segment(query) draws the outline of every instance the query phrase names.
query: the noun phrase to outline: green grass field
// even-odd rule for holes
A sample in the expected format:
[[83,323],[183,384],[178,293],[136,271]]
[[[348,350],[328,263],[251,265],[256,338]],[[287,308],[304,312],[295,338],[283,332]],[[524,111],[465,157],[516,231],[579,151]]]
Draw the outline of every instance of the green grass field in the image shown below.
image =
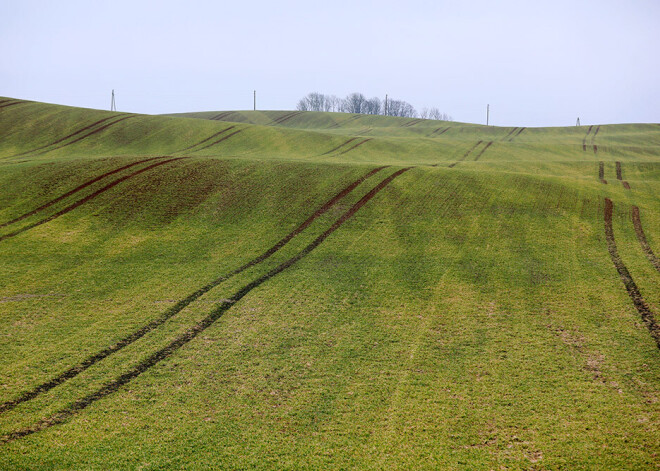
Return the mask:
[[276,111],[211,112],[164,116],[133,115],[0,98],[0,454],[1,469],[549,469],[659,469],[660,460],[660,124],[635,124],[548,128],[499,128],[460,123],[335,113]]

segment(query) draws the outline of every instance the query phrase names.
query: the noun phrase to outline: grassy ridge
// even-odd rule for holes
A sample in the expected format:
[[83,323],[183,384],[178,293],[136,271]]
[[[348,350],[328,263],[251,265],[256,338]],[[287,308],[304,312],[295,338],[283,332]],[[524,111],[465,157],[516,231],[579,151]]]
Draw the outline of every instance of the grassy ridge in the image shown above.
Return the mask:
[[[619,253],[649,306],[660,316],[660,276],[641,248],[630,215],[637,205],[649,245],[660,254],[659,125],[600,126],[597,153],[581,150],[587,128],[526,129],[509,142],[512,129],[447,123],[452,129],[435,138],[418,136],[427,123],[402,127],[395,118],[372,117],[382,133],[347,153],[321,154],[349,140],[373,136],[355,133],[362,118],[328,130],[327,120],[344,121],[346,116],[299,114],[274,127],[262,122],[237,124],[240,134],[198,153],[174,153],[239,122],[137,115],[65,147],[39,155],[11,155],[48,144],[107,117],[110,113],[30,103],[0,110],[0,224],[22,216],[79,187],[85,187],[14,224],[20,228],[57,213],[116,181],[162,160],[140,161],[166,155],[184,158],[132,175],[55,219],[0,242],[0,372],[0,401],[9,401],[135,331],[201,287],[263,253],[337,194],[376,166],[392,165],[365,180],[268,259],[221,283],[147,335],[53,389],[0,415],[0,435],[28,428],[113,381],[201,321],[236,292],[298,254],[379,183],[405,165],[417,166],[389,183],[308,255],[251,291],[197,337],[120,388],[57,425],[2,445],[1,467],[20,468],[251,467],[293,468],[308,467],[516,469],[645,469],[656,465],[660,430],[660,366],[658,348],[636,310],[608,254],[604,228],[605,196],[614,202],[613,228]],[[450,169],[477,141],[493,142],[476,162],[474,151]],[[286,112],[265,112],[258,119],[276,120]],[[135,165],[83,186],[94,179],[131,164]],[[605,185],[599,181],[599,162],[603,162]],[[0,238],[15,227],[0,227]],[[621,162],[621,180],[617,179],[616,161]]]

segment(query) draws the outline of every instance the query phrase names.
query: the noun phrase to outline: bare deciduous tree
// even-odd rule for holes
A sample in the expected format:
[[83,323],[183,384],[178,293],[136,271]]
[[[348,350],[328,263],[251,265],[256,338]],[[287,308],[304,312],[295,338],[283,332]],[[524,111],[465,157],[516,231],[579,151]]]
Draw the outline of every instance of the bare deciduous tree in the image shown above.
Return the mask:
[[377,97],[368,99],[361,93],[353,93],[349,95],[343,100],[334,95],[326,95],[316,92],[312,92],[301,99],[297,104],[296,109],[302,111],[325,111],[354,113],[379,115],[380,114],[386,114],[390,116],[405,117],[415,117],[419,116],[424,119],[452,121],[452,117],[445,113],[440,112],[438,108],[423,108],[419,114],[412,105],[402,100],[388,100],[387,109],[382,101]]

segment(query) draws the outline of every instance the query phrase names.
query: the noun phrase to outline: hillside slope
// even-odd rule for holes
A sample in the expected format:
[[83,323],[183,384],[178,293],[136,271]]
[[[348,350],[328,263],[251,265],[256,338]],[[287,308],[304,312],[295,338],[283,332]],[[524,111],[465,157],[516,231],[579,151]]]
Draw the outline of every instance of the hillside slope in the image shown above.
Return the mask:
[[121,114],[0,98],[0,330],[5,338],[0,344],[0,467],[7,469],[261,468],[652,469],[659,463],[660,399],[660,125],[648,124],[526,129],[323,113],[247,112],[191,114],[185,117]]

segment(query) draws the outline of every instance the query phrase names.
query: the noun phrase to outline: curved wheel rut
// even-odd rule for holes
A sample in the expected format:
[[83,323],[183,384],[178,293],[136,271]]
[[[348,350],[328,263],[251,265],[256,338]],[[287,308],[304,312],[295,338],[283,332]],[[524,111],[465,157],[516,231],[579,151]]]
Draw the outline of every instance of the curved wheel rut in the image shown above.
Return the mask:
[[141,361],[125,373],[106,384],[96,391],[78,400],[47,418],[41,420],[32,426],[11,433],[0,438],[0,443],[6,443],[38,432],[65,422],[74,415],[107,396],[115,392],[157,364],[166,359],[207,329],[223,316],[235,303],[239,301],[254,289],[290,267],[309,254],[317,247],[330,235],[339,228],[369,201],[393,180],[411,168],[404,168],[385,178],[364,196],[339,218],[331,226],[297,254],[262,276],[241,288],[228,300],[222,303],[201,321],[180,335],[163,348]]
[[86,358],[81,362],[49,380],[24,393],[16,399],[0,404],[0,413],[10,410],[21,404],[31,400],[65,382],[77,376],[95,364],[135,342],[164,323],[207,292],[234,276],[266,260],[282,248],[291,240],[303,231],[319,217],[325,213],[338,202],[348,195],[359,185],[369,178],[387,167],[376,167],[347,186],[325,203],[303,222],[262,254],[239,267],[217,278],[180,301],[158,318],[145,325],[112,345]]

